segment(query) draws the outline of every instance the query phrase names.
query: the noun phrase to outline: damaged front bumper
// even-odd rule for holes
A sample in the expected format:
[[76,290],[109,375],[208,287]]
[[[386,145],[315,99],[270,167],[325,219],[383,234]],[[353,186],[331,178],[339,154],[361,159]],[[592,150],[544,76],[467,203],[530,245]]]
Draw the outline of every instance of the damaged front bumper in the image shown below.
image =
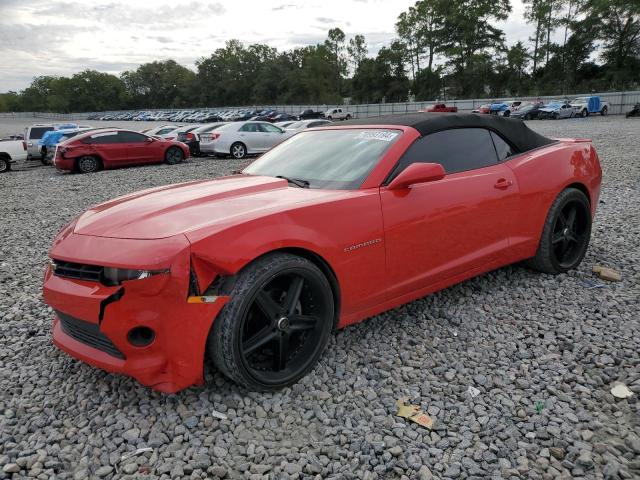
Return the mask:
[[[135,240],[98,237],[74,234],[70,228],[61,232],[50,252],[54,265],[48,266],[45,273],[43,294],[46,303],[54,309],[53,330],[53,341],[55,345],[75,358],[110,372],[131,376],[143,384],[165,393],[174,393],[191,385],[203,383],[203,366],[207,338],[214,320],[229,298],[223,295],[200,302],[192,302],[192,275],[200,275],[202,285],[212,283],[215,274],[211,268],[198,267],[199,272],[194,271],[190,254],[190,244],[184,235],[156,240]],[[104,267],[160,272],[144,278],[123,281],[116,285],[107,285],[96,279]],[[67,269],[56,270],[55,261],[64,262]],[[91,275],[85,275],[83,269],[91,271]]]

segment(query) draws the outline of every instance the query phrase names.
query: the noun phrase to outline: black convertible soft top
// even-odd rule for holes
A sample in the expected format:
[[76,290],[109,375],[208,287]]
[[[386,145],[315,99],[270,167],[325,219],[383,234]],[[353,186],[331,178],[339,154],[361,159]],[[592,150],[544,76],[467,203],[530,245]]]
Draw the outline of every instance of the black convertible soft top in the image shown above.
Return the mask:
[[343,125],[396,125],[413,127],[423,136],[447,129],[460,128],[484,128],[495,131],[520,152],[524,152],[556,142],[556,141],[539,134],[528,128],[522,120],[502,117],[495,115],[463,113],[428,113],[416,112],[418,113],[396,114],[345,121]]

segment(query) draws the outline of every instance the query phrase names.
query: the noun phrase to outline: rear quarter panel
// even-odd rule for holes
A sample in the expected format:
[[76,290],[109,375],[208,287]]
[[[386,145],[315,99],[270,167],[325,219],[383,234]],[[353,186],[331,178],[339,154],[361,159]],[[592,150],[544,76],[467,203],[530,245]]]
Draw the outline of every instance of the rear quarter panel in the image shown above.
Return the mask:
[[600,192],[602,172],[596,151],[589,140],[559,139],[558,143],[517,156],[505,163],[515,174],[520,193],[519,212],[514,222],[513,240],[515,260],[529,258],[535,255],[547,214],[554,200],[561,191],[570,186],[576,186],[587,192],[593,217],[596,211]]

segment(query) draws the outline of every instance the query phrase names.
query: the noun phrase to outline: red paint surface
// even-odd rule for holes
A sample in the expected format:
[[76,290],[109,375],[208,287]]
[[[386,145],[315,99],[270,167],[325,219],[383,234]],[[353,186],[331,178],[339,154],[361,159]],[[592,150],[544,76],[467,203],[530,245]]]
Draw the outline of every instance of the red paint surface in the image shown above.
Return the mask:
[[[156,188],[122,197],[92,208],[60,232],[49,254],[54,259],[131,269],[170,269],[169,273],[123,283],[124,297],[106,307],[100,329],[128,358],[120,360],[67,337],[54,318],[53,343],[76,358],[109,371],[133,376],[143,384],[170,393],[202,382],[206,339],[216,316],[229,298],[222,296],[213,304],[188,304],[189,272],[192,268],[203,291],[217,275],[233,275],[257,257],[278,249],[305,251],[324,261],[336,277],[340,297],[339,328],[487,271],[534,256],[550,205],[561,190],[574,183],[587,191],[595,215],[602,173],[596,153],[590,143],[568,139],[515,157],[496,166],[448,175],[443,179],[393,191],[381,184],[402,154],[419,134],[411,127],[375,126],[402,130],[402,137],[391,147],[358,191],[289,188],[283,179],[241,175]],[[57,310],[89,322],[98,322],[99,302],[119,288],[54,276],[45,272],[44,300]],[[131,346],[125,336],[134,326],[148,326],[156,331],[156,340],[145,349]]]

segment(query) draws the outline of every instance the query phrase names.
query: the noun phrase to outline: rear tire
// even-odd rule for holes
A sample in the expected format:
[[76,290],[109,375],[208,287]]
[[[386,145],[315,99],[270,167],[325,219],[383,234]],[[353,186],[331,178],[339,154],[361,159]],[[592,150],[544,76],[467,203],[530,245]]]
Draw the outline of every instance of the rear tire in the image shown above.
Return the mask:
[[351,118],[352,118],[350,114],[347,114],[346,116],[346,120],[351,120]]
[[101,167],[101,162],[97,157],[93,156],[84,156],[77,159],[76,164],[77,170],[81,173],[90,173],[97,172]]
[[315,366],[326,346],[333,326],[334,308],[332,291],[328,281],[321,271],[312,262],[294,255],[282,253],[272,253],[258,259],[247,266],[238,274],[230,294],[230,299],[215,320],[207,341],[207,351],[215,366],[230,379],[254,391],[270,391],[280,389],[296,382]]
[[247,153],[247,149],[245,145],[241,142],[237,142],[233,144],[232,145],[230,149],[230,153],[234,158],[238,159],[242,159],[246,157]]
[[510,111],[508,110],[506,110],[503,115],[505,117],[509,117],[510,115]]
[[11,165],[10,160],[5,157],[0,157],[0,173],[4,173],[8,172],[11,168]]
[[584,108],[581,112],[581,116],[582,118],[586,118],[588,115],[588,111],[585,109]]
[[554,274],[564,273],[578,266],[582,261],[587,250],[590,238],[592,221],[589,200],[583,192],[574,188],[568,188],[560,193],[549,210],[543,229],[536,256],[526,261],[531,268],[545,273]]
[[600,112],[602,116],[606,116],[608,112],[608,108],[605,106],[604,106],[601,111],[602,112]]
[[180,163],[184,160],[184,152],[178,147],[170,147],[165,153],[165,162],[170,165],[174,165]]

